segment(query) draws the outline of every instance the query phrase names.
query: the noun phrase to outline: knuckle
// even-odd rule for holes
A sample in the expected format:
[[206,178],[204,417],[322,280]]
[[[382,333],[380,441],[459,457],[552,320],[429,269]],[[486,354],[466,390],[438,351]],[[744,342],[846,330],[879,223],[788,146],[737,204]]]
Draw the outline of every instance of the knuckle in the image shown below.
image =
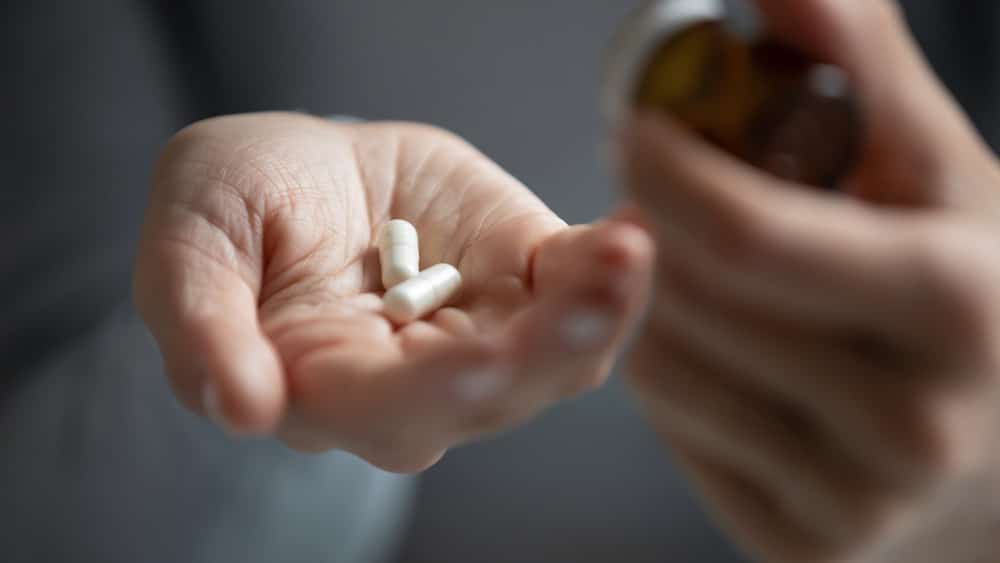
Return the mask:
[[712,221],[708,234],[708,246],[718,259],[731,267],[738,268],[751,268],[761,266],[774,249],[773,227],[766,221],[762,220],[754,210],[748,206],[734,204]]
[[954,423],[967,407],[963,402],[951,400],[943,394],[927,392],[912,392],[909,397],[900,396],[894,408],[885,411],[881,417],[881,430],[885,439],[903,464],[907,465],[919,475],[933,482],[951,479],[965,473],[969,464],[969,436],[964,435],[968,429]]
[[678,403],[678,408],[693,409],[701,405],[707,409],[723,428],[731,428],[734,434],[746,436],[749,442],[757,444],[763,443],[773,438],[775,433],[784,433],[782,428],[771,415],[762,412],[738,394],[719,386],[697,385],[693,383],[696,378],[692,377],[678,381],[677,389],[683,392]]
[[897,500],[874,494],[863,494],[852,500],[854,505],[851,511],[851,537],[847,548],[851,552],[862,552],[876,545],[886,537],[890,536],[902,523],[906,513],[904,505]]
[[[668,322],[673,316],[674,303],[678,300],[696,303],[703,302],[709,299],[705,288],[711,281],[708,273],[702,271],[689,261],[680,259],[659,260],[657,267],[656,293],[653,300],[650,304],[652,312],[657,313],[661,323]],[[669,326],[658,327],[661,331],[666,332]]]
[[669,344],[666,339],[660,338],[652,334],[647,330],[640,338],[634,349],[630,351],[626,358],[623,373],[623,378],[639,391],[650,391],[658,389],[662,383],[662,377],[664,376]]
[[995,331],[991,303],[991,284],[982,278],[979,265],[970,262],[967,252],[969,245],[953,232],[939,230],[918,238],[916,253],[916,271],[921,280],[926,304],[929,308],[929,321],[943,333],[951,336],[949,342],[969,349],[982,349],[990,344]]

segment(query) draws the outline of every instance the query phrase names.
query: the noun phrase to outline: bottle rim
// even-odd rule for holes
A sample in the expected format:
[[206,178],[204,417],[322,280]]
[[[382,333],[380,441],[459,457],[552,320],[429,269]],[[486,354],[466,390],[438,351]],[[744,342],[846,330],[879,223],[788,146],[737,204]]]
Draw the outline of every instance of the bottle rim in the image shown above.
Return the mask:
[[622,26],[613,41],[607,57],[601,97],[605,122],[612,127],[616,127],[626,118],[638,84],[640,72],[644,69],[655,49],[671,36],[681,30],[701,22],[725,20],[727,12],[725,0],[653,0],[644,4],[631,15]]

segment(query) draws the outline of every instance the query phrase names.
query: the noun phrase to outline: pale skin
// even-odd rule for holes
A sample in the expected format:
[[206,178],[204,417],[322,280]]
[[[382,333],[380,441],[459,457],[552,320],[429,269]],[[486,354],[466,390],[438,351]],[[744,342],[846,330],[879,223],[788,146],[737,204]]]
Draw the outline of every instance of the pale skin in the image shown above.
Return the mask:
[[[396,123],[344,125],[295,114],[240,115],[194,124],[171,141],[157,167],[134,283],[137,306],[160,344],[172,384],[182,402],[238,434],[271,435],[303,451],[347,450],[389,471],[416,472],[433,465],[448,449],[522,422],[555,402],[601,384],[630,332],[639,330],[626,370],[649,419],[730,535],[761,561],[780,563],[991,563],[1000,551],[1000,451],[1000,173],[995,160],[922,61],[893,5],[883,0],[758,0],[773,30],[783,38],[847,69],[857,82],[870,121],[864,159],[842,194],[826,194],[774,180],[718,153],[659,116],[639,115],[622,133],[620,161],[629,197],[640,205],[592,225],[568,227],[524,187],[459,138],[431,127]],[[458,266],[467,284],[452,306],[407,327],[394,326],[380,313],[378,265],[370,245],[379,225],[396,217],[412,221],[420,231],[423,266],[446,261]]]
[[[648,291],[653,252],[650,236],[632,223],[612,219],[570,228],[527,189],[460,138],[429,126],[397,123],[341,124],[298,114],[261,114],[220,118],[190,126],[171,141],[157,166],[133,287],[137,306],[160,344],[174,389],[182,402],[238,434],[275,435],[295,449],[307,451],[346,450],[390,472],[417,472],[434,464],[451,447],[520,423],[555,402],[603,383],[624,340],[637,321]],[[382,315],[380,269],[373,241],[379,226],[394,218],[407,219],[418,228],[423,267],[443,262],[455,265],[465,278],[462,293],[446,308],[407,326],[395,326]]]

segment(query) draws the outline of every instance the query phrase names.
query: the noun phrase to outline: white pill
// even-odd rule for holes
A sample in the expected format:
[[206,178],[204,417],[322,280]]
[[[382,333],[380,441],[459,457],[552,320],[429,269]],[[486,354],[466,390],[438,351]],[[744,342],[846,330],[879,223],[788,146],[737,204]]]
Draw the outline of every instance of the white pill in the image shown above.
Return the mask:
[[447,264],[438,264],[420,272],[417,276],[395,286],[385,294],[383,302],[385,315],[395,322],[401,324],[416,320],[445,305],[458,290],[461,284],[461,275],[455,267]]
[[388,222],[380,230],[377,240],[380,258],[381,276],[384,288],[388,290],[402,282],[418,275],[420,263],[418,234],[414,226],[406,221],[397,219]]

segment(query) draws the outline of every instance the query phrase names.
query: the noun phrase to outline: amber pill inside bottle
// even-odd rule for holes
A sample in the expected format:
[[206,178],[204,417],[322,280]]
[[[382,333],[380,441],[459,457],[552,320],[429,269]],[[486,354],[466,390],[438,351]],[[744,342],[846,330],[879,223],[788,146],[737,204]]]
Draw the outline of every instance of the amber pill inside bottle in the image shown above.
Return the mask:
[[861,110],[847,75],[836,66],[818,62],[762,33],[737,32],[722,0],[662,0],[644,5],[622,29],[611,57],[605,95],[609,118],[615,121],[632,109],[660,109],[732,155],[785,180],[823,188],[836,188],[854,166],[859,149],[862,129]]

